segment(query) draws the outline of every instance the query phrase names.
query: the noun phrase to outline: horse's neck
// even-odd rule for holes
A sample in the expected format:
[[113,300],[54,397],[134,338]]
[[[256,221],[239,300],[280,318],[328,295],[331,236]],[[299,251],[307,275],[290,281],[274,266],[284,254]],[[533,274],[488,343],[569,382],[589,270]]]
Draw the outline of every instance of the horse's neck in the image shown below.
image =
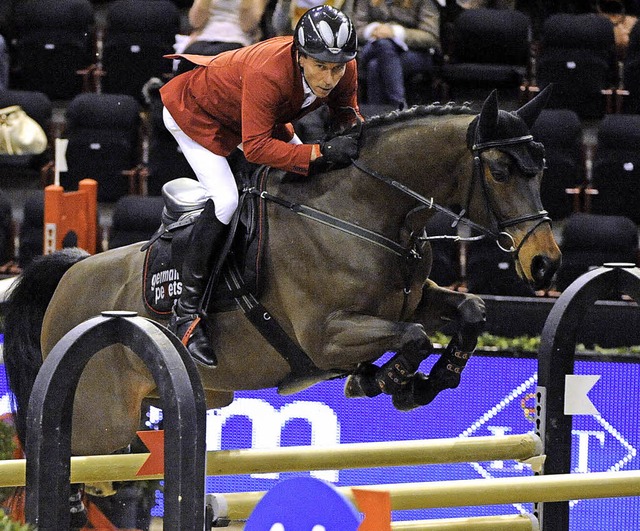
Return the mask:
[[468,188],[471,173],[472,157],[466,145],[466,131],[472,116],[435,116],[422,120],[417,124],[398,125],[385,131],[380,131],[365,144],[360,159],[364,164],[379,173],[397,181],[414,191],[441,204],[449,206],[460,203]]

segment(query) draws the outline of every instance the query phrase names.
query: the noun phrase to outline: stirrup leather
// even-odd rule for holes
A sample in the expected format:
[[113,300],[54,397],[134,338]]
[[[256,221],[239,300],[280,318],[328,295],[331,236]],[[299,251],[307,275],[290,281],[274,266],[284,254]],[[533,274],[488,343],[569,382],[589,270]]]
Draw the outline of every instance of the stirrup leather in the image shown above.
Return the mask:
[[201,321],[201,316],[195,314],[191,314],[173,319],[172,319],[170,328],[173,328],[176,335],[180,326],[188,322],[192,322],[191,323],[180,338],[183,345],[186,346],[191,338],[196,327]]

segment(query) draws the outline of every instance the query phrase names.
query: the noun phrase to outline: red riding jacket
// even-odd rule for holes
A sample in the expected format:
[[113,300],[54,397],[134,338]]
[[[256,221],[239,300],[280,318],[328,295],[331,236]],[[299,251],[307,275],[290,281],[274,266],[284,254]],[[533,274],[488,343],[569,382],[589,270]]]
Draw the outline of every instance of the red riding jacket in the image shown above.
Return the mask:
[[296,145],[287,143],[293,136],[292,121],[327,103],[338,124],[345,125],[357,121],[354,112],[345,108],[355,109],[360,117],[357,101],[357,72],[355,59],[348,63],[345,74],[327,98],[318,98],[305,109],[300,109],[304,99],[302,76],[296,57],[292,36],[269,39],[250,46],[222,53],[214,57],[186,55],[181,56],[201,66],[177,76],[164,85],[160,90],[163,103],[182,130],[192,139],[218,155],[226,156],[241,143],[248,161],[302,174],[308,174],[313,145]]

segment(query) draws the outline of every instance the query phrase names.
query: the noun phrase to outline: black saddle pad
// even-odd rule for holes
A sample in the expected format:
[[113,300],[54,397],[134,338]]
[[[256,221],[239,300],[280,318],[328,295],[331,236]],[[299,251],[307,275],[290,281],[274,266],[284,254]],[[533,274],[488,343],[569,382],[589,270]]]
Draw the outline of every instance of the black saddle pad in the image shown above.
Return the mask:
[[[218,312],[238,309],[235,299],[243,293],[251,293],[257,297],[261,291],[263,282],[262,259],[267,239],[267,220],[265,203],[254,190],[263,191],[270,169],[265,167],[257,170],[252,177],[252,186],[245,187],[245,191],[241,192],[238,208],[230,225],[229,233],[222,254],[217,257],[203,302],[203,309],[207,312]],[[170,232],[166,231],[147,248],[142,278],[142,291],[144,304],[151,313],[159,317],[168,317],[171,313],[174,302],[180,296],[182,289],[180,274],[183,258],[187,248],[190,232],[193,225],[186,225]],[[236,289],[232,290],[223,282],[218,282],[225,268],[233,267],[242,276],[243,286],[241,290]]]

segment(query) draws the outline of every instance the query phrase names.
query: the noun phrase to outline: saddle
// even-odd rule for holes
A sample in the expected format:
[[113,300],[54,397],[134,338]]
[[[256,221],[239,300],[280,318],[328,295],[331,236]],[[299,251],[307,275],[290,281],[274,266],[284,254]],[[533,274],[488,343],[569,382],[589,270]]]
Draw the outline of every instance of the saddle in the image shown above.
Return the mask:
[[[193,224],[202,211],[207,199],[201,186],[197,181],[189,178],[180,178],[167,182],[162,189],[164,204],[160,226],[154,235],[142,248],[146,253],[142,278],[142,288],[144,304],[151,313],[159,317],[168,317],[175,301],[181,294],[180,272]],[[216,313],[236,309],[235,299],[244,292],[259,296],[262,286],[262,260],[267,230],[266,209],[258,194],[247,192],[250,188],[263,191],[269,169],[261,166],[251,175],[251,182],[241,190],[238,207],[230,224],[226,241],[222,251],[216,259],[203,301],[203,311]],[[228,283],[218,282],[224,271],[232,272],[237,284],[232,288]]]
[[[292,394],[308,387],[318,381],[344,377],[347,372],[340,370],[320,370],[308,356],[284,331],[270,313],[258,300],[264,281],[262,263],[268,234],[265,194],[270,167],[261,167],[252,173],[249,182],[240,188],[239,205],[232,219],[226,242],[213,268],[203,300],[201,310],[206,314],[241,309],[252,324],[291,366],[291,373],[278,384],[279,394]],[[170,316],[173,304],[181,292],[180,270],[190,233],[195,221],[204,208],[207,199],[199,183],[190,178],[181,178],[166,183],[162,190],[165,205],[163,209],[161,225],[154,235],[142,248],[146,253],[142,278],[143,303],[153,315],[166,318]]]

